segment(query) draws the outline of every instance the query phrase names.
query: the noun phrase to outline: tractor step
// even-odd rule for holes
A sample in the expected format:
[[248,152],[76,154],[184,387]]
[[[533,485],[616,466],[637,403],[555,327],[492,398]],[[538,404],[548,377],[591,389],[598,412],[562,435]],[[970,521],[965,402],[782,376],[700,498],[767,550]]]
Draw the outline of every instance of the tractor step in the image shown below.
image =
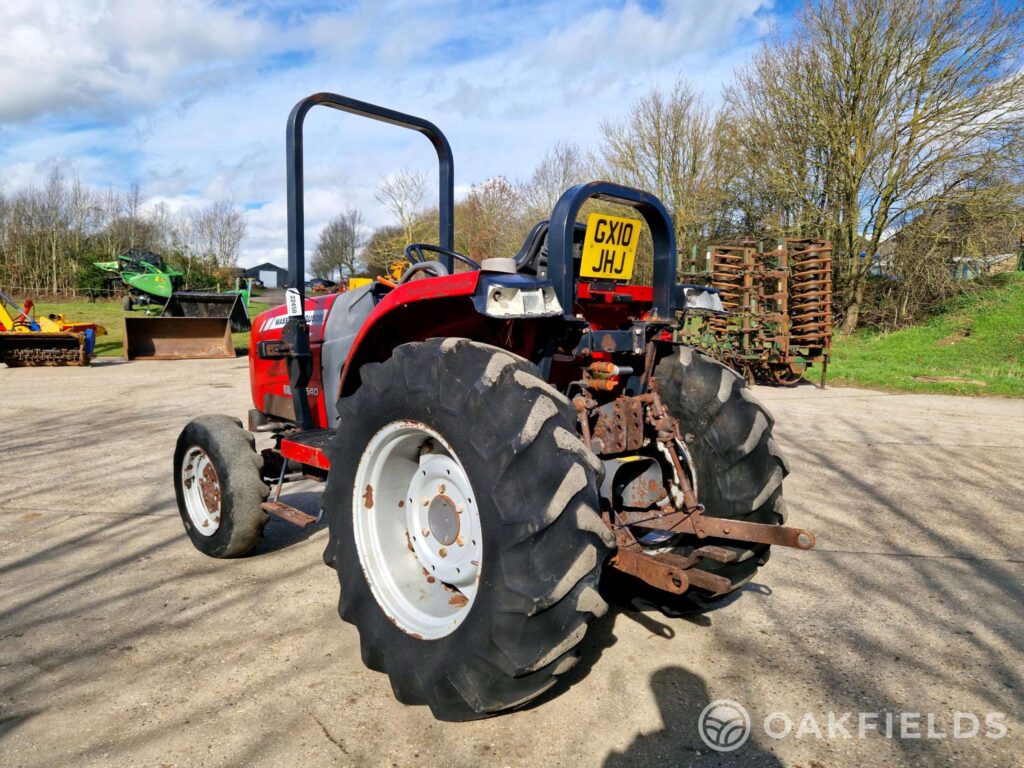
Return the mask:
[[292,434],[281,441],[280,451],[282,456],[304,465],[309,465],[325,471],[330,469],[330,462],[325,452],[334,436],[335,431],[324,429],[309,429]]
[[294,507],[279,501],[266,501],[261,504],[262,509],[269,514],[279,517],[301,528],[303,528],[311,524],[318,522],[319,518],[308,514]]

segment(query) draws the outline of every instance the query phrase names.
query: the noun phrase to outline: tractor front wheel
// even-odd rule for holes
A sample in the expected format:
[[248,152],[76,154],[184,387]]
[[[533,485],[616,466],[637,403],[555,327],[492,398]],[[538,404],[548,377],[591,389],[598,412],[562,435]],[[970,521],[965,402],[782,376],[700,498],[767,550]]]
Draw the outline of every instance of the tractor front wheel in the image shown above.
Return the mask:
[[255,451],[254,436],[243,428],[240,421],[224,415],[207,415],[191,421],[179,435],[174,456],[174,476],[176,497],[183,524],[194,546],[203,553],[216,558],[240,557],[256,547],[268,518],[260,505],[267,499],[268,489],[261,478],[261,457]]
[[436,718],[467,721],[524,704],[548,690],[577,660],[577,648],[591,620],[607,608],[597,591],[598,576],[614,539],[597,514],[596,458],[584,447],[575,430],[575,411],[567,399],[541,379],[532,363],[501,350],[459,338],[400,345],[389,360],[362,366],[358,392],[338,402],[342,426],[331,448],[331,471],[322,502],[331,526],[325,561],[336,569],[341,583],[340,615],[359,629],[363,663],[388,674],[396,697],[405,704],[428,704]]

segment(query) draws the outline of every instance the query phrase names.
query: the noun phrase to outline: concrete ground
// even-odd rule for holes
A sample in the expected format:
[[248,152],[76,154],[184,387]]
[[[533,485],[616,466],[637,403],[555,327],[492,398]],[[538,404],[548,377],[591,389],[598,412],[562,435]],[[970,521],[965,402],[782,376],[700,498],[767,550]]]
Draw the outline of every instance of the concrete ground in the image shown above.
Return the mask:
[[[1021,765],[1024,678],[1024,509],[1024,402],[829,389],[758,390],[777,418],[777,434],[793,465],[786,487],[791,523],[815,530],[819,548],[809,553],[777,549],[767,567],[737,596],[706,615],[680,619],[618,606],[593,627],[584,643],[584,659],[545,700],[523,711],[471,724],[440,723],[424,708],[398,705],[384,676],[361,665],[355,629],[336,616],[337,580],[320,560],[327,534],[322,525],[306,533],[274,520],[258,553],[237,561],[215,561],[198,554],[185,537],[173,499],[170,471],[175,436],[190,416],[215,411],[243,416],[249,402],[246,360],[167,363],[100,361],[91,369],[0,369],[0,416],[4,449],[0,463],[0,765],[11,766],[587,766],[766,765],[770,766]],[[755,723],[748,743],[728,755],[713,754],[699,739],[695,721],[708,702],[726,697],[744,705]],[[980,718],[980,735],[954,739],[956,712]],[[294,488],[285,498],[315,512],[315,488]],[[927,736],[929,712],[937,738],[899,738],[901,714],[909,735]],[[984,722],[990,712],[1010,730],[1002,737]],[[856,720],[861,712],[875,729],[859,739]],[[959,715],[960,735],[972,731],[971,716]],[[886,736],[886,713],[896,721]]]

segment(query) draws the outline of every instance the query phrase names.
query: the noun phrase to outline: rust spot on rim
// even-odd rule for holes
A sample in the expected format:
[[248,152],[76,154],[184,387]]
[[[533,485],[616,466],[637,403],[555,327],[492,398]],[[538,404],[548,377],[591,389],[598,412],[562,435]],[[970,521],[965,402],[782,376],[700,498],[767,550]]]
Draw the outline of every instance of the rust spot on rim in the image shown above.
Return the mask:
[[454,606],[461,607],[467,605],[469,601],[467,597],[461,593],[453,594],[449,600],[449,604]]
[[372,509],[374,504],[373,491],[372,485],[367,484],[363,496],[363,502],[364,506],[368,509]]

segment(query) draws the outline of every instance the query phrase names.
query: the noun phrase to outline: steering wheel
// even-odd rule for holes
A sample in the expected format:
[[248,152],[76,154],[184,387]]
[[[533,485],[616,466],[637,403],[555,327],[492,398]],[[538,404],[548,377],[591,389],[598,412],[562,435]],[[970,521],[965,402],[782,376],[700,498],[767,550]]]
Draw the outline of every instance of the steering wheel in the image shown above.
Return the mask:
[[479,263],[468,257],[455,251],[429,244],[423,243],[414,243],[407,246],[405,250],[405,258],[414,264],[428,261],[422,252],[425,251],[451,257],[468,265],[471,269],[478,270],[481,268]]

